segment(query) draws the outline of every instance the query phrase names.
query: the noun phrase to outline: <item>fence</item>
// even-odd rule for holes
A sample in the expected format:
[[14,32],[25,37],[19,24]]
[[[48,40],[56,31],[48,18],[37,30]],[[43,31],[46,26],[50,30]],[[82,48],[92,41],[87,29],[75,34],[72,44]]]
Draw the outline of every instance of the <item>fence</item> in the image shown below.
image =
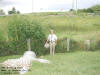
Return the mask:
[[[92,51],[99,50],[100,48],[100,39],[91,40],[93,39],[89,40],[80,41],[78,42],[69,38],[65,39],[63,39],[58,41],[58,45],[56,49],[57,49],[56,52],[66,52],[77,50],[79,50]],[[61,50],[59,50],[59,49],[60,49]],[[58,51],[57,51],[57,50],[58,50]]]
[[[0,42],[0,56],[5,55],[17,54],[21,54],[25,51],[27,50],[31,50],[36,52],[36,54],[40,54],[38,53],[43,54],[48,54],[49,53],[49,49],[46,50],[46,48],[44,48],[45,41],[44,39],[44,43],[40,43],[40,46],[39,43],[35,43],[38,42],[37,40],[29,39],[26,40],[22,41],[24,42],[20,41],[22,42],[18,41],[15,41],[11,42],[13,41],[9,42]],[[84,50],[89,51],[89,50],[93,51],[98,50],[100,49],[100,40],[88,40],[77,42],[69,38],[65,38],[67,39],[59,39],[56,47],[56,52],[59,53],[67,52],[77,50]]]

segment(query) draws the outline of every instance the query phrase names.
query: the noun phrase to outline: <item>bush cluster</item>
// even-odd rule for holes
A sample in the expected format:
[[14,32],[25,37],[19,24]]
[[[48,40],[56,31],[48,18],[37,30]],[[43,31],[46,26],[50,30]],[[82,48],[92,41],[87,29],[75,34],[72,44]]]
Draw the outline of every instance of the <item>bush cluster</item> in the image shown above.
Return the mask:
[[33,19],[32,21],[24,19],[20,17],[20,20],[17,16],[16,19],[12,22],[9,23],[8,30],[8,40],[6,41],[0,42],[0,56],[4,55],[19,54],[23,54],[23,52],[27,50],[27,39],[30,38],[31,40],[31,47],[32,51],[34,51],[37,53],[35,54],[41,55],[45,53],[44,50],[45,52],[44,48],[44,44],[46,39],[44,32],[43,34],[43,31],[41,27],[41,24],[38,19]]

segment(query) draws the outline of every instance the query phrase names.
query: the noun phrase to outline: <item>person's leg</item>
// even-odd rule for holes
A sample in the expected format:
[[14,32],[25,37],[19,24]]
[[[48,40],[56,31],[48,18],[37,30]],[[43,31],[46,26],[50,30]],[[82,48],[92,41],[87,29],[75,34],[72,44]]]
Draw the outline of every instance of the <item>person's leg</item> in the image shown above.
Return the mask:
[[52,55],[52,43],[50,41],[50,55]]
[[52,47],[51,55],[53,55],[53,42],[51,43]]
[[53,44],[53,56],[55,52],[55,41]]

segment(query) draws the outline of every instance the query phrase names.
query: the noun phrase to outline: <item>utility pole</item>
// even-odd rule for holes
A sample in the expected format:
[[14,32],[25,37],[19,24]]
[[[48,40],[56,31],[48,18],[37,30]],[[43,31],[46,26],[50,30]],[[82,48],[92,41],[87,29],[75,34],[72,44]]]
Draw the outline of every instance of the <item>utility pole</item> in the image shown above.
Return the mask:
[[33,12],[33,0],[32,1],[32,14]]
[[72,0],[72,10],[74,10],[74,0]]
[[77,12],[77,0],[76,1],[76,14]]

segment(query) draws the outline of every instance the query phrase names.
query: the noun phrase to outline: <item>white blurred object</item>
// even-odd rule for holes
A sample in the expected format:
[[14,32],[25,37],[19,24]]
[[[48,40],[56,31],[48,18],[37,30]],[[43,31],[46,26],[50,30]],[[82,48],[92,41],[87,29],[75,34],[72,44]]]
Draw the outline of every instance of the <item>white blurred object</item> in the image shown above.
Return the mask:
[[45,43],[44,47],[47,48],[49,48],[50,44],[49,46],[49,43]]
[[28,70],[28,68],[26,67],[22,67],[24,68],[21,68],[19,72],[20,72],[20,75],[21,75],[25,74]]
[[39,58],[35,60],[38,61],[41,63],[49,63],[51,62],[45,59],[41,59]]
[[45,59],[36,58],[36,56],[35,52],[31,51],[26,51],[23,56],[17,59],[9,59],[3,62],[4,63],[0,63],[1,64],[2,64],[3,67],[8,67],[15,68],[16,66],[16,68],[20,67],[19,71],[20,75],[22,75],[26,73],[29,69],[31,65],[32,61],[37,61],[41,63],[50,63],[50,61]]

